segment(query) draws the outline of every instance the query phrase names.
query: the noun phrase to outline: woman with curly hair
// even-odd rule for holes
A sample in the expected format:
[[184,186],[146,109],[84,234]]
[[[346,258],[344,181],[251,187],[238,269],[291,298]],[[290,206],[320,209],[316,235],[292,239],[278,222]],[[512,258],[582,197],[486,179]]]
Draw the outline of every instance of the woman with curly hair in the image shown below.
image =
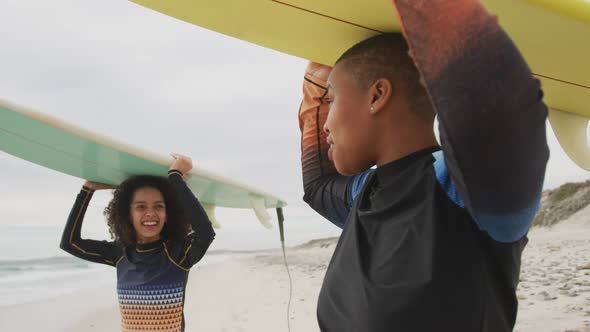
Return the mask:
[[[123,331],[184,331],[185,325],[183,311],[186,284],[190,268],[203,257],[215,236],[211,223],[202,206],[182,179],[192,168],[191,158],[174,154],[175,160],[168,173],[168,178],[153,176],[134,176],[124,181],[117,187],[87,181],[82,188],[70,213],[59,247],[72,255],[93,262],[114,266],[117,270],[117,287]],[[113,241],[101,241],[81,239],[82,222],[90,200],[95,190],[114,189],[113,198],[104,211]]]

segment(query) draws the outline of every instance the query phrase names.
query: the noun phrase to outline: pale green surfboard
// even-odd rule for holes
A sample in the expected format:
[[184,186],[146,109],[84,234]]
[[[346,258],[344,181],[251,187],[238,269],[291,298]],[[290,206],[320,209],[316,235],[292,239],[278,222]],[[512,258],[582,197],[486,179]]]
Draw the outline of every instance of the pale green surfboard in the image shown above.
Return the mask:
[[[165,176],[172,159],[130,146],[74,126],[54,117],[0,100],[0,149],[14,156],[69,175],[98,182],[116,185],[132,175],[144,174]],[[202,169],[194,168],[186,178],[187,184],[203,205],[215,226],[219,227],[214,215],[214,207],[218,207],[253,209],[260,222],[267,228],[271,227],[269,215],[265,209],[272,208],[280,208],[286,206],[285,201],[256,189],[222,177]]]

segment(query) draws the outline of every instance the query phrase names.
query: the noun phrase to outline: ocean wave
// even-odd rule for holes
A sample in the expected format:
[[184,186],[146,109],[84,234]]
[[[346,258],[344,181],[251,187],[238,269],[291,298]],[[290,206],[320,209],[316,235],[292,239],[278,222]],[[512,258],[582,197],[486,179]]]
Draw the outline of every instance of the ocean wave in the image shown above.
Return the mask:
[[53,271],[74,270],[87,269],[92,265],[90,263],[75,257],[51,257],[47,258],[43,258],[19,260],[0,260],[0,276],[3,276],[18,273],[44,271]]

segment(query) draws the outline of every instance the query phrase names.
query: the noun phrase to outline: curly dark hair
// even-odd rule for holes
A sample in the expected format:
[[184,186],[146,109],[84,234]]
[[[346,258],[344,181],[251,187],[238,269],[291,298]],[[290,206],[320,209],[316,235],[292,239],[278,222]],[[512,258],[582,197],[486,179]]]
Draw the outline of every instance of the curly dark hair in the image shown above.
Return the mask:
[[170,243],[174,243],[182,239],[191,229],[190,225],[187,221],[182,206],[172,185],[166,178],[162,177],[147,175],[133,176],[121,183],[113,193],[113,198],[104,210],[103,214],[107,218],[107,222],[111,236],[116,242],[125,246],[137,245],[137,237],[131,221],[130,206],[136,190],[144,188],[153,188],[160,191],[165,201],[167,220],[160,235],[163,240]]

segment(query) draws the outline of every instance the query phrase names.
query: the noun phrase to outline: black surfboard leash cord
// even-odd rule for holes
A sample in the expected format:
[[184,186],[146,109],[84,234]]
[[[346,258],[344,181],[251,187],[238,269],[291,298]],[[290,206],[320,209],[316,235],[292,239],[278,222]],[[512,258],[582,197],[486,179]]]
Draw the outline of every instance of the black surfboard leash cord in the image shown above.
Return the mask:
[[276,208],[279,227],[280,238],[283,256],[284,264],[287,272],[289,283],[289,296],[287,306],[287,327],[289,332],[291,331],[290,324],[290,308],[292,297],[292,280],[287,260],[286,255],[284,235],[284,217],[282,208]]

